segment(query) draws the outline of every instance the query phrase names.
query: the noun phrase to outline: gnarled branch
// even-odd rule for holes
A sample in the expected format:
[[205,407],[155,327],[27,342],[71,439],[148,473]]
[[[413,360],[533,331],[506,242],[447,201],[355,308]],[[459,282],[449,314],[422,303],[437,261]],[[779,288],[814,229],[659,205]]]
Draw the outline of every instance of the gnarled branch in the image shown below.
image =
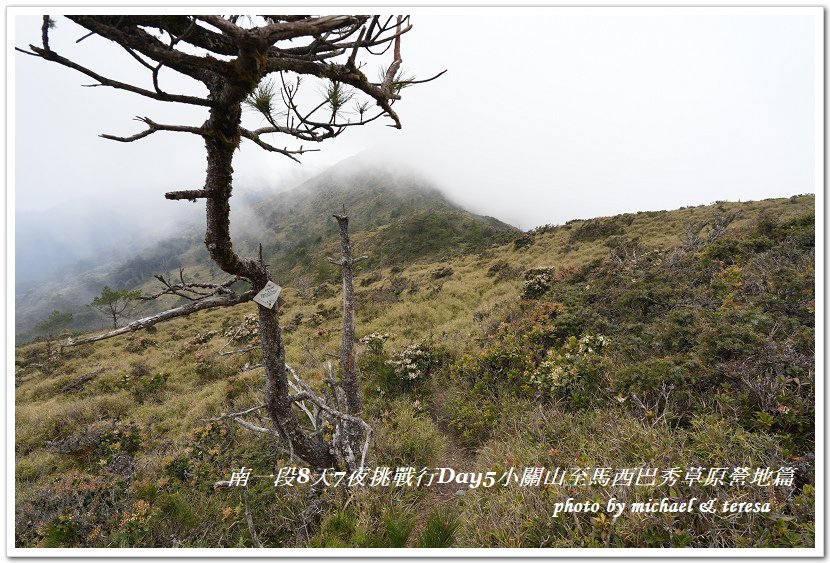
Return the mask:
[[[164,295],[176,295],[192,301],[195,301],[221,294],[232,294],[231,286],[240,280],[239,276],[234,277],[222,283],[211,283],[185,282],[183,275],[183,268],[179,268],[179,283],[173,283],[160,274],[153,276],[165,286],[164,290],[151,295],[141,297],[142,300],[151,300],[156,299]],[[212,290],[208,292],[200,291],[200,290]]]

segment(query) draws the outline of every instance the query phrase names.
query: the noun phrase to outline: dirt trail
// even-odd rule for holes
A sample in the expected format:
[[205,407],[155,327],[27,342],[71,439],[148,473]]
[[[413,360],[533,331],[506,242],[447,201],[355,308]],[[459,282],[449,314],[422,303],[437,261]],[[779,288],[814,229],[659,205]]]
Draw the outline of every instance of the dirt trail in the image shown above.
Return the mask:
[[[436,467],[449,467],[456,471],[456,473],[474,470],[475,454],[467,448],[461,445],[451,433],[447,432],[442,429],[442,433],[444,433],[448,440],[448,446],[445,452],[436,463]],[[449,483],[443,484],[433,483],[428,489],[427,502],[444,502],[450,499],[455,499],[459,496],[458,491],[466,491],[467,486],[455,483]]]
[[[457,472],[475,471],[475,452],[460,443],[440,415],[441,408],[444,393],[439,388],[434,391],[430,407],[430,413],[433,420],[440,431],[448,440],[447,448],[435,463],[433,467],[446,467],[451,468]],[[411,534],[409,543],[412,548],[424,529],[427,516],[438,508],[455,509],[459,499],[464,496],[458,491],[466,492],[467,486],[455,483],[438,484],[434,482],[431,486],[427,488],[425,497],[419,504],[420,508],[414,528]]]

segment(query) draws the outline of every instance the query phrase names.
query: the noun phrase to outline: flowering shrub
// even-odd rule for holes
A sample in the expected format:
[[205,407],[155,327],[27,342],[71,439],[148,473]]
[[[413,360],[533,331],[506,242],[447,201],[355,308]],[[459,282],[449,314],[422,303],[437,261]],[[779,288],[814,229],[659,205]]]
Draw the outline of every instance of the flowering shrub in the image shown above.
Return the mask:
[[387,360],[386,364],[392,367],[397,378],[406,381],[411,381],[424,378],[429,374],[434,363],[433,354],[423,344],[412,344],[393,355],[392,359]]
[[231,342],[244,342],[250,340],[259,334],[259,328],[257,316],[252,314],[253,315],[246,315],[243,320],[239,325],[229,328],[224,332],[223,336],[230,339]]
[[367,335],[360,339],[360,342],[364,344],[369,352],[378,356],[383,354],[384,350],[384,342],[391,336],[387,333],[374,332],[368,335]]
[[526,377],[537,390],[548,395],[564,395],[580,399],[588,399],[587,394],[597,381],[604,363],[602,352],[607,344],[607,339],[601,335],[584,335],[578,339],[573,336],[569,337],[562,346],[549,349],[545,358],[536,368],[525,373]]
[[217,331],[205,331],[207,332],[197,334],[191,341],[191,345],[198,345],[205,344],[217,335]]
[[553,277],[554,272],[552,268],[536,268],[527,271],[525,274],[525,282],[521,297],[524,299],[537,299],[550,289],[554,278]]

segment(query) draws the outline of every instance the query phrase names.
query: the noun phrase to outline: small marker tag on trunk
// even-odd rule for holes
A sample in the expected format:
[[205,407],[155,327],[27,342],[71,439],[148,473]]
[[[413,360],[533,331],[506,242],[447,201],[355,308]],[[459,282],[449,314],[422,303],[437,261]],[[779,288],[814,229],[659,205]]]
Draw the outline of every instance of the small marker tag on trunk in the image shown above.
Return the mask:
[[268,281],[264,288],[253,298],[254,301],[266,308],[272,309],[278,298],[281,291],[281,287],[270,281]]

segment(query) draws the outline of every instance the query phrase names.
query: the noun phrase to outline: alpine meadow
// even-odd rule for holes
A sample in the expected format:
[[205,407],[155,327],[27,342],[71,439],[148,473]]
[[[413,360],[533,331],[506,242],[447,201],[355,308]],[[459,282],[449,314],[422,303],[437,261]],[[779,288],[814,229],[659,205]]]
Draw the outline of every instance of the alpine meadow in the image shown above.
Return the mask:
[[[558,160],[553,146],[566,135],[547,123],[566,123],[570,112],[588,125],[602,120],[553,102],[542,86],[551,75],[566,90],[581,79],[538,70],[540,79],[503,68],[455,99],[439,97],[464,61],[442,46],[438,56],[422,57],[431,19],[417,15],[180,15],[139,13],[18,17],[17,72],[30,68],[26,81],[48,89],[51,72],[87,86],[83,96],[112,92],[117,112],[101,104],[102,142],[117,146],[125,167],[140,160],[141,182],[151,182],[170,207],[171,220],[124,201],[108,210],[103,193],[118,194],[129,173],[96,188],[98,170],[89,170],[93,203],[58,204],[54,215],[18,212],[13,350],[13,455],[14,553],[52,555],[48,548],[117,548],[113,556],[144,553],[129,548],[304,548],[303,556],[411,553],[409,551],[320,551],[319,548],[457,548],[412,554],[475,555],[464,548],[520,548],[511,555],[626,554],[625,548],[791,548],[796,555],[824,545],[817,535],[817,380],[816,231],[824,227],[814,192],[822,186],[796,181],[782,186],[777,175],[791,153],[758,153],[748,166],[740,147],[707,161],[722,169],[717,202],[679,186],[698,173],[685,159],[706,148],[663,152],[651,138],[655,153],[621,163],[601,151],[615,133],[596,132],[595,153]],[[581,214],[559,220],[554,202],[583,201],[596,171],[608,167],[607,183],[634,181],[627,166],[665,170],[684,178],[659,190],[684,200],[673,206],[645,182],[626,197],[599,192]],[[518,147],[509,169],[480,146],[500,142],[489,125],[538,144],[563,168],[574,167],[573,186],[533,173],[551,165]],[[459,120],[429,131],[437,146],[461,147],[445,157],[421,158],[407,126],[450,110]],[[540,104],[531,110],[505,96],[502,106],[480,114],[477,88],[483,97],[523,79]],[[303,168],[333,147],[335,160],[275,180],[266,165],[249,177],[253,153]],[[626,24],[636,13],[545,11],[542,18],[573,17],[576,25]],[[749,166],[775,184],[774,191],[731,192],[732,167]],[[189,148],[147,161],[139,146],[181,137]],[[15,177],[17,190],[41,172],[28,169],[19,135]],[[637,100],[637,112],[698,111],[653,100]],[[791,25],[785,17],[724,16],[747,25]],[[441,175],[441,165],[481,171],[464,184]],[[708,15],[669,16],[670,24],[705,29]],[[582,99],[626,99],[625,88],[599,88]],[[459,43],[481,12],[454,21]],[[498,198],[489,198],[487,175],[506,179]],[[695,119],[678,120],[669,126],[691,139]],[[655,70],[632,67],[628,80],[652,81]],[[158,106],[164,118],[140,115],[134,122],[116,120]],[[374,134],[389,140],[383,150],[364,148]],[[472,29],[459,54],[469,50],[481,36]],[[752,86],[750,69],[728,67]],[[705,111],[718,112],[718,101],[698,99]],[[765,121],[774,139],[797,144]],[[549,208],[549,224],[527,228]],[[28,114],[17,114],[16,129],[29,128]],[[775,83],[800,84],[767,70]]]

